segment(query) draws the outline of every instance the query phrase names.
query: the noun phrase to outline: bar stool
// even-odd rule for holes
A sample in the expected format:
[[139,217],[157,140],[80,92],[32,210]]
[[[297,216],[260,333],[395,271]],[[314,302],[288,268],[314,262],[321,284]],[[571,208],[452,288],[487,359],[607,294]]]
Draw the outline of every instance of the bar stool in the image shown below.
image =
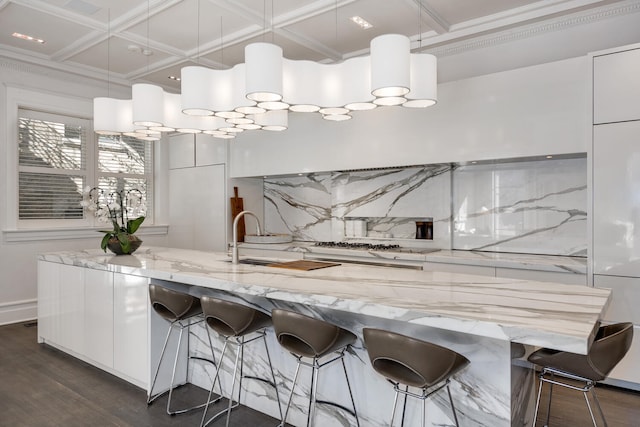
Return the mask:
[[[365,328],[363,332],[365,345],[373,368],[394,385],[395,395],[390,425],[393,425],[399,394],[403,394],[405,398],[402,419],[403,424],[407,397],[414,397],[423,401],[422,416],[422,423],[424,427],[426,420],[426,399],[435,393],[446,387],[456,427],[459,426],[455,409],[449,386],[450,377],[458,372],[469,364],[469,359],[451,350],[438,345],[396,333],[379,329]],[[409,386],[421,389],[421,394],[409,392]],[[405,385],[404,391],[399,387]]]
[[[220,411],[205,422],[210,400],[217,379],[219,382],[219,369],[216,373],[200,425],[205,426],[223,414],[227,413],[226,426],[229,426],[231,410],[239,406],[241,397],[244,360],[244,346],[261,338],[264,344],[271,374],[271,381],[264,380],[275,388],[280,417],[282,415],[276,381],[266,340],[266,328],[271,326],[271,319],[269,315],[250,307],[240,304],[208,296],[201,296],[201,302],[206,324],[212,329],[225,338],[221,359],[221,364],[229,343],[237,346],[233,377],[228,407]],[[240,368],[238,398],[234,406],[233,398],[239,366]],[[257,335],[247,340],[246,336],[253,333]]]
[[[175,387],[175,379],[176,369],[184,330],[204,321],[200,300],[196,297],[158,285],[150,284],[149,291],[150,303],[155,312],[170,323],[150,389],[148,393],[147,404],[150,404],[160,396],[167,392],[167,389],[154,395],[153,392],[172,331],[175,329],[179,330],[178,344],[176,348],[168,399],[167,404],[167,414],[172,415],[180,414],[206,406],[208,402],[184,409],[175,410],[171,409],[172,394]],[[203,360],[215,364],[215,358],[210,336],[207,330],[207,335],[212,356],[212,360],[205,359],[189,355],[189,359]],[[187,379],[188,377],[188,366],[187,362]]]
[[[275,308],[272,312],[272,319],[278,342],[297,359],[297,365],[291,390],[284,416],[279,427],[284,427],[296,385],[301,364],[312,368],[311,391],[307,420],[307,427],[311,426],[314,419],[317,394],[317,386],[319,369],[336,361],[341,360],[353,409],[352,413],[355,418],[357,426],[360,426],[344,359],[345,350],[357,339],[354,334],[331,323],[294,312]],[[338,354],[331,359],[320,363],[320,359],[332,353]],[[304,362],[302,358],[312,358],[311,362]],[[320,402],[323,403],[334,404],[330,402]]]
[[[607,424],[594,389],[597,382],[603,380],[627,353],[631,345],[633,337],[633,324],[628,322],[599,326],[594,340],[587,355],[583,355],[543,348],[532,353],[528,358],[530,362],[542,367],[539,377],[540,382],[537,399],[533,427],[536,424],[542,389],[544,383],[549,383],[550,387],[549,394],[547,416],[545,426],[548,426],[551,407],[551,399],[554,384],[574,390],[582,392],[594,426],[597,426],[587,393],[591,391],[599,414],[606,426]],[[555,375],[585,384],[580,386],[555,379]]]

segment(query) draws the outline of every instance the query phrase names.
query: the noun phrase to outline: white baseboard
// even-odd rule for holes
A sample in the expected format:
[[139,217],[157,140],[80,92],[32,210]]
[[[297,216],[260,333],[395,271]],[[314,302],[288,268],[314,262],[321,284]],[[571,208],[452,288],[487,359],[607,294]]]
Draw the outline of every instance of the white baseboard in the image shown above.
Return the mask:
[[37,299],[31,299],[0,304],[0,325],[12,324],[37,319]]

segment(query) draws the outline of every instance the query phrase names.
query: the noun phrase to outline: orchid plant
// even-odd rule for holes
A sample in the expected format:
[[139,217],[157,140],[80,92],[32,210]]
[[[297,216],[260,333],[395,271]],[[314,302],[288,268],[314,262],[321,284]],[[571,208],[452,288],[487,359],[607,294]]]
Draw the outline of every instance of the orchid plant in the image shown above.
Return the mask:
[[81,204],[87,211],[92,212],[99,222],[113,225],[113,230],[98,230],[105,234],[101,242],[101,247],[105,252],[110,239],[114,238],[118,240],[124,254],[131,253],[131,247],[130,236],[136,232],[145,219],[146,209],[144,193],[137,188],[116,190],[105,190],[99,187],[88,187],[84,189]]

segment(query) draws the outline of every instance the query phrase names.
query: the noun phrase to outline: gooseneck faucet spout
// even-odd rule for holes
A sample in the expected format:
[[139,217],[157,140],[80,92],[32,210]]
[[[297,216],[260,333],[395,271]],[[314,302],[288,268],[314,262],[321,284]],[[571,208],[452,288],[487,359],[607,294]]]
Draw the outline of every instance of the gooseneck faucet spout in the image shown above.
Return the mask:
[[238,213],[234,219],[232,227],[233,238],[232,247],[232,264],[238,264],[239,257],[238,254],[238,245],[237,226],[240,218],[246,215],[254,217],[256,221],[256,233],[258,236],[262,235],[260,222],[256,214],[250,211],[245,210]]

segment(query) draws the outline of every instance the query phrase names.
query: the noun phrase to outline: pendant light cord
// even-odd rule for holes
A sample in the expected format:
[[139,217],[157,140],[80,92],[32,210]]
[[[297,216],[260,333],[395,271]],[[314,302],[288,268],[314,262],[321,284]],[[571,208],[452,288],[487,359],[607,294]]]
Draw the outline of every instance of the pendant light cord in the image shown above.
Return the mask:
[[196,63],[200,65],[200,0],[197,0],[197,36]]
[[108,22],[107,43],[107,97],[110,97],[110,45],[111,29],[110,8],[108,10]]
[[418,37],[419,35],[419,51],[423,50],[422,49],[422,0],[418,0],[419,12],[419,32]]

